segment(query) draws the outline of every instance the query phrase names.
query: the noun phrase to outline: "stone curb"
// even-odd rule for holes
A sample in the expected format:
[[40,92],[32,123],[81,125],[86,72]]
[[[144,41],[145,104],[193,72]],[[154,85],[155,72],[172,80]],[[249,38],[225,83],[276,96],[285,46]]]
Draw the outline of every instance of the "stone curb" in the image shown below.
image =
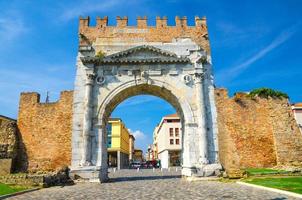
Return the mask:
[[42,188],[32,188],[34,189],[30,189],[14,193],[5,195],[0,195],[0,199],[3,199],[19,195],[24,194],[30,192],[37,191],[35,190],[39,190]]
[[286,195],[298,198],[301,198],[302,200],[302,195],[300,194],[299,194],[292,192],[287,191],[273,188],[257,185],[243,182],[239,181],[235,182],[238,184],[247,186],[256,188],[265,190],[275,192],[277,193]]

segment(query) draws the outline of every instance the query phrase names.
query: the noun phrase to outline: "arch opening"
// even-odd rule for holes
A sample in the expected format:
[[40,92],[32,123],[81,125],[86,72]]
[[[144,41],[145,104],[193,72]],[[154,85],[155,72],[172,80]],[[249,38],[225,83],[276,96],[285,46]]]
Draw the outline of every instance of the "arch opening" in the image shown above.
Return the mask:
[[[140,85],[136,85],[123,89],[114,95],[110,98],[108,98],[108,103],[104,104],[104,106],[99,108],[99,120],[101,120],[102,125],[103,129],[105,138],[104,137],[105,142],[103,142],[107,145],[108,138],[107,137],[107,125],[112,113],[117,107],[119,105],[124,101],[131,97],[142,95],[149,95],[157,97],[165,101],[173,107],[177,114],[180,120],[180,125],[179,129],[180,135],[180,141],[179,164],[182,165],[183,145],[183,140],[184,136],[185,128],[184,129],[185,118],[181,104],[175,95],[171,91],[164,87],[160,87],[155,85],[142,84]],[[103,148],[103,155],[109,155],[107,149],[108,148]],[[108,165],[113,164],[111,163],[109,164],[109,160],[110,159],[106,158]],[[170,163],[170,157],[168,162]],[[175,141],[176,144],[176,138]]]

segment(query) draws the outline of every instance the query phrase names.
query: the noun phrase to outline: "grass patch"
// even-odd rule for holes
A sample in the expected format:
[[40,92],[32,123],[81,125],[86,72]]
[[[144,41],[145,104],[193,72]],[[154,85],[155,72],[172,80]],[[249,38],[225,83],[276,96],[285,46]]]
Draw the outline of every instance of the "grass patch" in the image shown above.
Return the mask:
[[242,181],[244,181],[244,182],[262,186],[274,188],[288,191],[297,193],[302,194],[302,177],[289,177],[275,178],[271,177],[269,178],[250,178]]
[[3,195],[10,194],[25,190],[30,189],[29,187],[14,185],[8,185],[1,183],[0,184],[0,195]]
[[248,173],[247,174],[251,176],[252,175],[262,175],[277,174],[282,174],[289,173],[288,171],[282,170],[269,169],[265,168],[248,168],[250,169],[246,169],[244,170]]

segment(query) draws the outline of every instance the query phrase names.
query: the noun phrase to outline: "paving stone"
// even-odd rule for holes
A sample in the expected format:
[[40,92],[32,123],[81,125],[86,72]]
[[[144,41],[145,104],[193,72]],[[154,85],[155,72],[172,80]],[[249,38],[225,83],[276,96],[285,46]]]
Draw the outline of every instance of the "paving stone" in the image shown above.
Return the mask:
[[259,199],[276,200],[295,199],[295,198],[280,194],[233,183],[224,183],[217,181],[202,181],[188,182],[181,178],[179,169],[177,173],[174,167],[170,172],[166,170],[162,172],[160,170],[156,169],[154,173],[152,169],[145,169],[138,172],[135,170],[121,170],[114,173],[110,169],[110,182],[102,184],[96,183],[78,183],[72,186],[58,187],[54,187],[43,189],[11,198],[8,199],[82,199],[91,199],[95,200],[100,199],[150,199],[148,200],[157,199],[208,199]]

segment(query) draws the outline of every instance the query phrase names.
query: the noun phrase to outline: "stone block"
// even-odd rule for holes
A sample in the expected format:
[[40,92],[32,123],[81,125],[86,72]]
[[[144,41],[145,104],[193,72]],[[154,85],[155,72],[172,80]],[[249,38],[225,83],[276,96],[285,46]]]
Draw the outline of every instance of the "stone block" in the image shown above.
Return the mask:
[[12,159],[0,159],[0,176],[6,175],[11,173],[12,161]]

